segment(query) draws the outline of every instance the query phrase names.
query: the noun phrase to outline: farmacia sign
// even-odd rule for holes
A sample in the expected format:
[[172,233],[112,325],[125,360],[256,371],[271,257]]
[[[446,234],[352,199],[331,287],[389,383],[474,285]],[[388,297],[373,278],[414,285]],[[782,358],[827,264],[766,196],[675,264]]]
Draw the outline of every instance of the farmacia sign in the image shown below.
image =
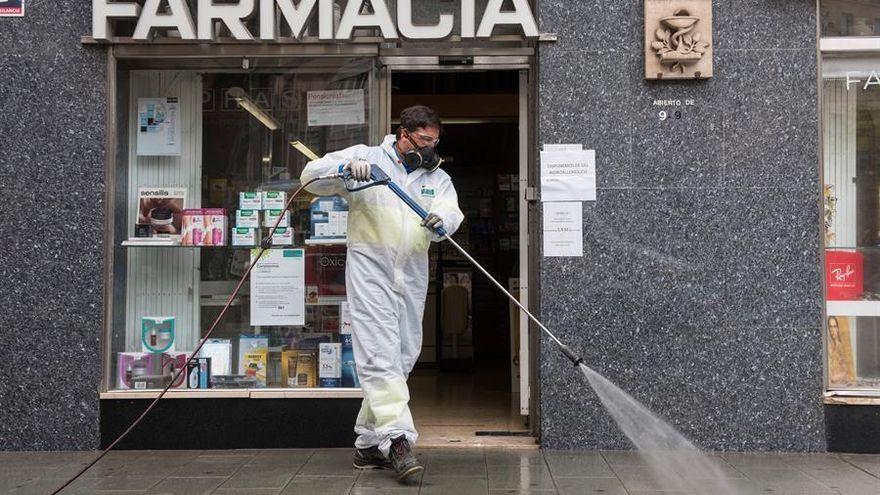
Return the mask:
[[[214,39],[214,24],[220,22],[226,26],[235,39],[271,41],[278,39],[278,25],[285,22],[296,39],[300,39],[306,27],[315,15],[318,19],[318,37],[322,40],[350,40],[356,28],[377,28],[384,39],[441,40],[452,35],[456,15],[460,15],[461,38],[490,38],[496,25],[519,26],[526,38],[537,38],[539,33],[535,19],[527,0],[512,0],[513,10],[501,11],[503,0],[489,0],[483,15],[478,18],[474,0],[461,0],[460,12],[441,14],[435,24],[414,24],[412,0],[396,0],[397,14],[395,22],[385,0],[371,0],[372,12],[362,9],[364,0],[348,0],[337,26],[334,20],[334,0],[240,0],[231,3],[215,4],[213,0],[198,0],[195,18],[184,0],[145,0],[142,7],[137,3],[129,1],[93,0],[93,39],[108,40],[112,37],[112,20],[136,20],[137,24],[132,39],[148,41],[156,29],[172,29],[178,31],[183,40],[210,41]],[[259,33],[251,33],[244,21],[259,15]]]

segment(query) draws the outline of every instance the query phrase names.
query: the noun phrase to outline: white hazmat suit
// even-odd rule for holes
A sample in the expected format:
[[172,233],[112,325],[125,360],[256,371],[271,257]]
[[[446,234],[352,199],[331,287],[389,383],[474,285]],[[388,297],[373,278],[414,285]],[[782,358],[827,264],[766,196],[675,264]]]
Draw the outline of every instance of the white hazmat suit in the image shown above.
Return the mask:
[[[428,250],[431,242],[443,239],[421,225],[421,219],[385,185],[349,193],[341,181],[325,180],[312,184],[307,190],[318,195],[343,195],[349,202],[346,284],[353,329],[353,347],[357,373],[364,392],[364,399],[356,421],[356,448],[378,447],[387,457],[392,439],[404,434],[413,446],[418,436],[408,407],[409,393],[406,381],[417,360],[422,345],[422,321],[428,282]],[[420,168],[408,174],[393,147],[397,137],[389,134],[380,146],[357,145],[325,156],[308,164],[300,177],[303,182],[338,171],[339,167],[358,157],[380,167],[389,177],[429,212],[438,214],[448,234],[455,232],[464,218],[450,177],[441,168],[431,172]]]

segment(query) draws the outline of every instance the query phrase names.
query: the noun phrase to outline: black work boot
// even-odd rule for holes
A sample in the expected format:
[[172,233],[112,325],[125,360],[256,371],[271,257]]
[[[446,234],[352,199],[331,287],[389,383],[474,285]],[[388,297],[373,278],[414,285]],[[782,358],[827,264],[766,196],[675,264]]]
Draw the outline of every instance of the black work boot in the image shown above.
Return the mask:
[[353,465],[355,468],[362,469],[391,469],[393,464],[383,455],[377,446],[372,446],[372,447],[361,449],[356,449]]
[[390,460],[400,482],[405,484],[415,480],[418,474],[422,472],[424,468],[415,457],[408,441],[405,436],[400,436],[392,440],[389,455]]

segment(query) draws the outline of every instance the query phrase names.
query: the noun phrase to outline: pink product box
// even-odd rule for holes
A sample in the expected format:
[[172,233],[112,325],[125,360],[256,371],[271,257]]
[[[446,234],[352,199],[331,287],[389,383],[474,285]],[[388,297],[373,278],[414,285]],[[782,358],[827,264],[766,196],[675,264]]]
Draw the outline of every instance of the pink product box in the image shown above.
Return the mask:
[[228,237],[227,230],[228,223],[227,210],[222,208],[204,208],[202,209],[187,209],[183,211],[182,245],[191,246],[226,246]]
[[210,230],[210,245],[219,246],[225,246],[228,242],[228,213],[226,209],[222,208],[207,208],[202,210],[205,221],[206,228]]
[[184,209],[182,216],[182,239],[181,244],[187,246],[203,246],[204,242],[206,230],[205,217],[202,209]]
[[[132,389],[137,390],[160,389],[165,387],[176,372],[182,368],[186,367],[188,355],[182,352],[160,353],[120,352],[118,356],[116,385],[117,389]],[[174,382],[171,388],[186,388],[186,370]]]
[[152,353],[130,352],[120,352],[118,355],[116,388],[121,389],[134,389],[138,383],[142,384],[139,388],[146,388],[146,382],[138,378],[154,375],[154,365],[157,361],[157,355]]

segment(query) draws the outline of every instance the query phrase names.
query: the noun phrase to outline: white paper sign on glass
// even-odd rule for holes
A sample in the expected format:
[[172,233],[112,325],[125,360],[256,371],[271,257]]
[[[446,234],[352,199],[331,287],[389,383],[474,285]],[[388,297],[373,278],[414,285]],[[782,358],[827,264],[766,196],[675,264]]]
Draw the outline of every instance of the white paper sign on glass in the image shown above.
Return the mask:
[[364,89],[349,90],[309,91],[307,97],[308,126],[349,125],[365,124],[365,118]]
[[[305,324],[305,296],[304,253],[303,249],[271,249],[266,251],[254,268],[251,274],[250,306],[251,312],[251,326],[296,326]],[[260,249],[251,250],[252,261],[258,254]]]
[[579,150],[572,148],[559,149],[551,148],[546,145],[540,155],[541,161],[541,202],[564,201],[596,201],[596,181],[595,150]]
[[583,245],[582,202],[546,202],[542,204],[543,210],[543,257],[583,257]]
[[181,156],[181,129],[179,121],[180,115],[179,101],[177,97],[170,97],[166,98],[138,98],[137,129],[137,156]]

